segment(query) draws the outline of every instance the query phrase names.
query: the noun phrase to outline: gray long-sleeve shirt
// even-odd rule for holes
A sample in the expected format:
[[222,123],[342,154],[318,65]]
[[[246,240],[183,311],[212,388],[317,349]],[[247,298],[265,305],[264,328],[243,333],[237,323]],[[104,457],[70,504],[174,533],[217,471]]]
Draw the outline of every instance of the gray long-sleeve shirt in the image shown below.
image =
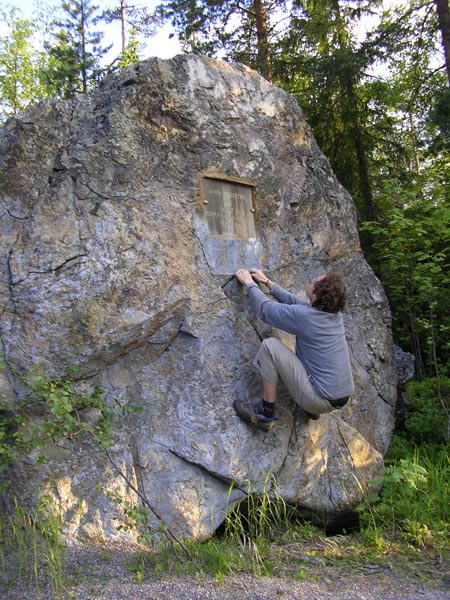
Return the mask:
[[266,323],[296,336],[296,353],[308,372],[311,382],[318,394],[327,399],[339,399],[351,395],[354,391],[354,384],[344,326],[342,313],[328,313],[315,308],[305,301],[275,284],[271,290],[271,294],[279,302],[273,302],[262,292],[256,284],[251,284],[248,288],[248,296],[257,315]]

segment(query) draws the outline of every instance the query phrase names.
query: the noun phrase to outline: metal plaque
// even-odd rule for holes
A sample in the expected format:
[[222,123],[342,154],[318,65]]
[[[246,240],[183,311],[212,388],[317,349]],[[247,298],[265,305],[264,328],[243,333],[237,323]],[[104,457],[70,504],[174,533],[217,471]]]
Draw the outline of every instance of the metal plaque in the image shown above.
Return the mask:
[[204,216],[208,227],[209,235],[216,237],[251,240],[256,238],[255,223],[254,186],[234,181],[207,177],[203,177],[202,188]]

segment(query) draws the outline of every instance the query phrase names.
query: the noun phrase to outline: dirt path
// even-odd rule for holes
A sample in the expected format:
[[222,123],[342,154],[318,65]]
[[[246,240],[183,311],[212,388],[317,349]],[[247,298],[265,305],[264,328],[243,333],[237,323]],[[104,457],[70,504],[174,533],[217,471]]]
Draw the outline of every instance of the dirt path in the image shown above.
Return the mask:
[[[157,577],[149,569],[142,572],[142,579],[138,581],[135,566],[143,549],[127,544],[96,547],[84,546],[69,549],[67,555],[67,576],[69,582],[64,592],[59,596],[60,600],[284,600],[450,600],[450,564],[435,563],[426,558],[413,564],[397,562],[384,566],[372,564],[331,567],[320,564],[320,560],[310,567],[300,569],[294,575],[279,577],[254,577],[246,572],[228,576],[219,583],[215,578]],[[0,595],[0,600],[58,600],[58,596],[43,584],[38,591],[19,585],[8,586],[3,579]]]

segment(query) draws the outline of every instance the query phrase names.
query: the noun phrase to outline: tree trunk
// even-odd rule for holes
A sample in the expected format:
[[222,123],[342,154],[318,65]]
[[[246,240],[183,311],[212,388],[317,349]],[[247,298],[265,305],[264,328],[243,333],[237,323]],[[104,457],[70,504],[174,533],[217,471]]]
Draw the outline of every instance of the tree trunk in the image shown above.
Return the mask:
[[122,53],[124,53],[126,49],[126,15],[125,4],[126,0],[121,0],[120,9],[121,21],[121,25],[122,47]]
[[354,145],[357,159],[359,177],[359,181],[363,205],[360,217],[362,221],[373,221],[375,218],[375,209],[370,179],[369,166],[368,166],[366,146],[363,137],[362,129],[360,125],[359,102],[354,87],[353,81],[349,78],[342,81],[346,96],[345,102],[348,102],[348,115],[353,117],[347,124],[350,130]]
[[353,136],[357,157],[359,175],[361,192],[363,200],[364,212],[362,216],[362,220],[367,221],[373,221],[375,218],[375,210],[372,191],[370,181],[369,170],[367,160],[367,156],[360,127],[356,121],[353,126]]
[[263,0],[254,0],[253,7],[254,5],[254,10],[258,43],[257,42],[258,52],[258,69],[262,76],[269,81],[272,81],[272,71],[268,38],[267,19],[267,15]]
[[81,36],[81,68],[82,88],[83,94],[87,94],[88,89],[87,72],[87,52],[86,45],[87,47],[86,36],[86,24],[85,9],[85,5],[82,1],[81,6],[81,10],[80,23],[79,28]]
[[438,17],[439,27],[441,33],[445,59],[447,75],[449,84],[450,86],[450,17],[449,0],[435,0]]
[[[363,208],[361,216],[361,221],[371,221],[375,219],[375,208],[373,199],[367,155],[366,145],[363,138],[363,134],[360,122],[360,111],[358,98],[355,91],[354,74],[352,69],[341,69],[340,79],[343,90],[344,88],[347,105],[347,116],[350,117],[346,124],[349,128],[354,144],[357,159],[360,187],[363,204]],[[348,32],[342,19],[339,1],[336,1],[334,8],[334,12],[337,19],[339,46],[344,55],[349,53]]]

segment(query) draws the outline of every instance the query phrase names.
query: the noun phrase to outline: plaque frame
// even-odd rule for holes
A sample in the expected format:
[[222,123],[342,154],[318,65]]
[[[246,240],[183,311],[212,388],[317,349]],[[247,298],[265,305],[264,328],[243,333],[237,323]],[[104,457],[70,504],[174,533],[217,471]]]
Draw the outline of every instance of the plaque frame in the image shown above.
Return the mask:
[[209,170],[202,173],[200,177],[200,197],[199,201],[202,218],[208,229],[208,236],[221,239],[254,241],[256,237],[257,214],[256,203],[256,186],[254,182],[241,177],[227,175],[217,170]]

